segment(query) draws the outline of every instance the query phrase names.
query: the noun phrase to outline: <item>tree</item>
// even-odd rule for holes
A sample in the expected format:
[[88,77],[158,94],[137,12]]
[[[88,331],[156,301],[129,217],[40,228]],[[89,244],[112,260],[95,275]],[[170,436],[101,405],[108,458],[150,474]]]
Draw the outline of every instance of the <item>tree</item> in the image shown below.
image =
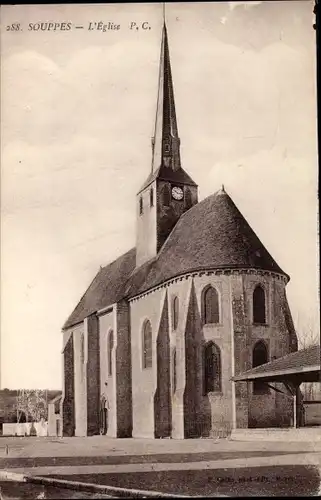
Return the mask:
[[18,423],[23,421],[25,416],[26,421],[39,422],[43,418],[47,421],[47,391],[41,390],[35,390],[23,389],[18,391],[16,406],[17,416],[17,421]]

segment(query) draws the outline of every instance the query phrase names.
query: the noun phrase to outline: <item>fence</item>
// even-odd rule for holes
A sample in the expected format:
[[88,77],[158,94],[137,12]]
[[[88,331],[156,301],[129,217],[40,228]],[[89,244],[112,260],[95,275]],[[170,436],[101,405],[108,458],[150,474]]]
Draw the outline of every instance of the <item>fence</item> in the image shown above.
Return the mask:
[[2,430],[2,435],[5,436],[48,436],[48,422],[36,422],[34,423],[30,422],[25,423],[3,423]]

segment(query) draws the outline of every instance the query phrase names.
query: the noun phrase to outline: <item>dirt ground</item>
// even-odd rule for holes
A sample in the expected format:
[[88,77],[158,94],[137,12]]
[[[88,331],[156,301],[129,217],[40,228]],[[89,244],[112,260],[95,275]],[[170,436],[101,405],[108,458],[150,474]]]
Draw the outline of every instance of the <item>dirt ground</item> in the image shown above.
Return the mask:
[[[321,442],[258,442],[200,439],[174,440],[114,439],[96,436],[84,438],[0,438],[0,469],[19,473],[127,488],[133,488],[194,496],[198,495],[217,496],[314,496],[320,494]],[[27,489],[21,486],[2,482],[0,486],[6,498],[29,498]],[[58,489],[46,487],[41,494],[43,498],[59,498]],[[72,492],[68,498],[99,498],[89,494]],[[16,497],[17,488],[22,488],[22,493]]]

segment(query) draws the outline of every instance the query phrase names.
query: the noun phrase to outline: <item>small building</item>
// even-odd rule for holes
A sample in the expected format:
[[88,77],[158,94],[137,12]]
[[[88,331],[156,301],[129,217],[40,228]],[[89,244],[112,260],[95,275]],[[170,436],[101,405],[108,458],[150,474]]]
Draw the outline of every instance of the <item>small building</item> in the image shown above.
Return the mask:
[[53,437],[62,437],[62,419],[61,410],[62,392],[54,398],[48,402],[48,436]]
[[[245,382],[262,386],[282,394],[284,399],[291,399],[293,406],[293,414],[292,425],[295,427],[301,427],[315,425],[321,426],[321,398],[317,399],[305,400],[300,388],[305,383],[315,383],[320,390],[321,378],[321,362],[320,345],[312,345],[312,346],[284,356],[280,358],[251,369],[241,374],[234,376],[232,380],[236,383]],[[282,390],[279,384],[283,385]]]

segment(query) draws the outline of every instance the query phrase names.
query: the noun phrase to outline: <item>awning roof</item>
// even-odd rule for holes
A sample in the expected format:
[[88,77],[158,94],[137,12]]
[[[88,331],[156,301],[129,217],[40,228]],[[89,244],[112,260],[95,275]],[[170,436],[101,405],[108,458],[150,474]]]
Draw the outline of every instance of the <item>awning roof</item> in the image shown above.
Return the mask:
[[233,377],[232,380],[236,382],[239,381],[251,381],[255,380],[270,381],[270,382],[296,378],[303,382],[306,381],[321,381],[320,354],[320,345],[316,345],[290,354],[254,368]]

